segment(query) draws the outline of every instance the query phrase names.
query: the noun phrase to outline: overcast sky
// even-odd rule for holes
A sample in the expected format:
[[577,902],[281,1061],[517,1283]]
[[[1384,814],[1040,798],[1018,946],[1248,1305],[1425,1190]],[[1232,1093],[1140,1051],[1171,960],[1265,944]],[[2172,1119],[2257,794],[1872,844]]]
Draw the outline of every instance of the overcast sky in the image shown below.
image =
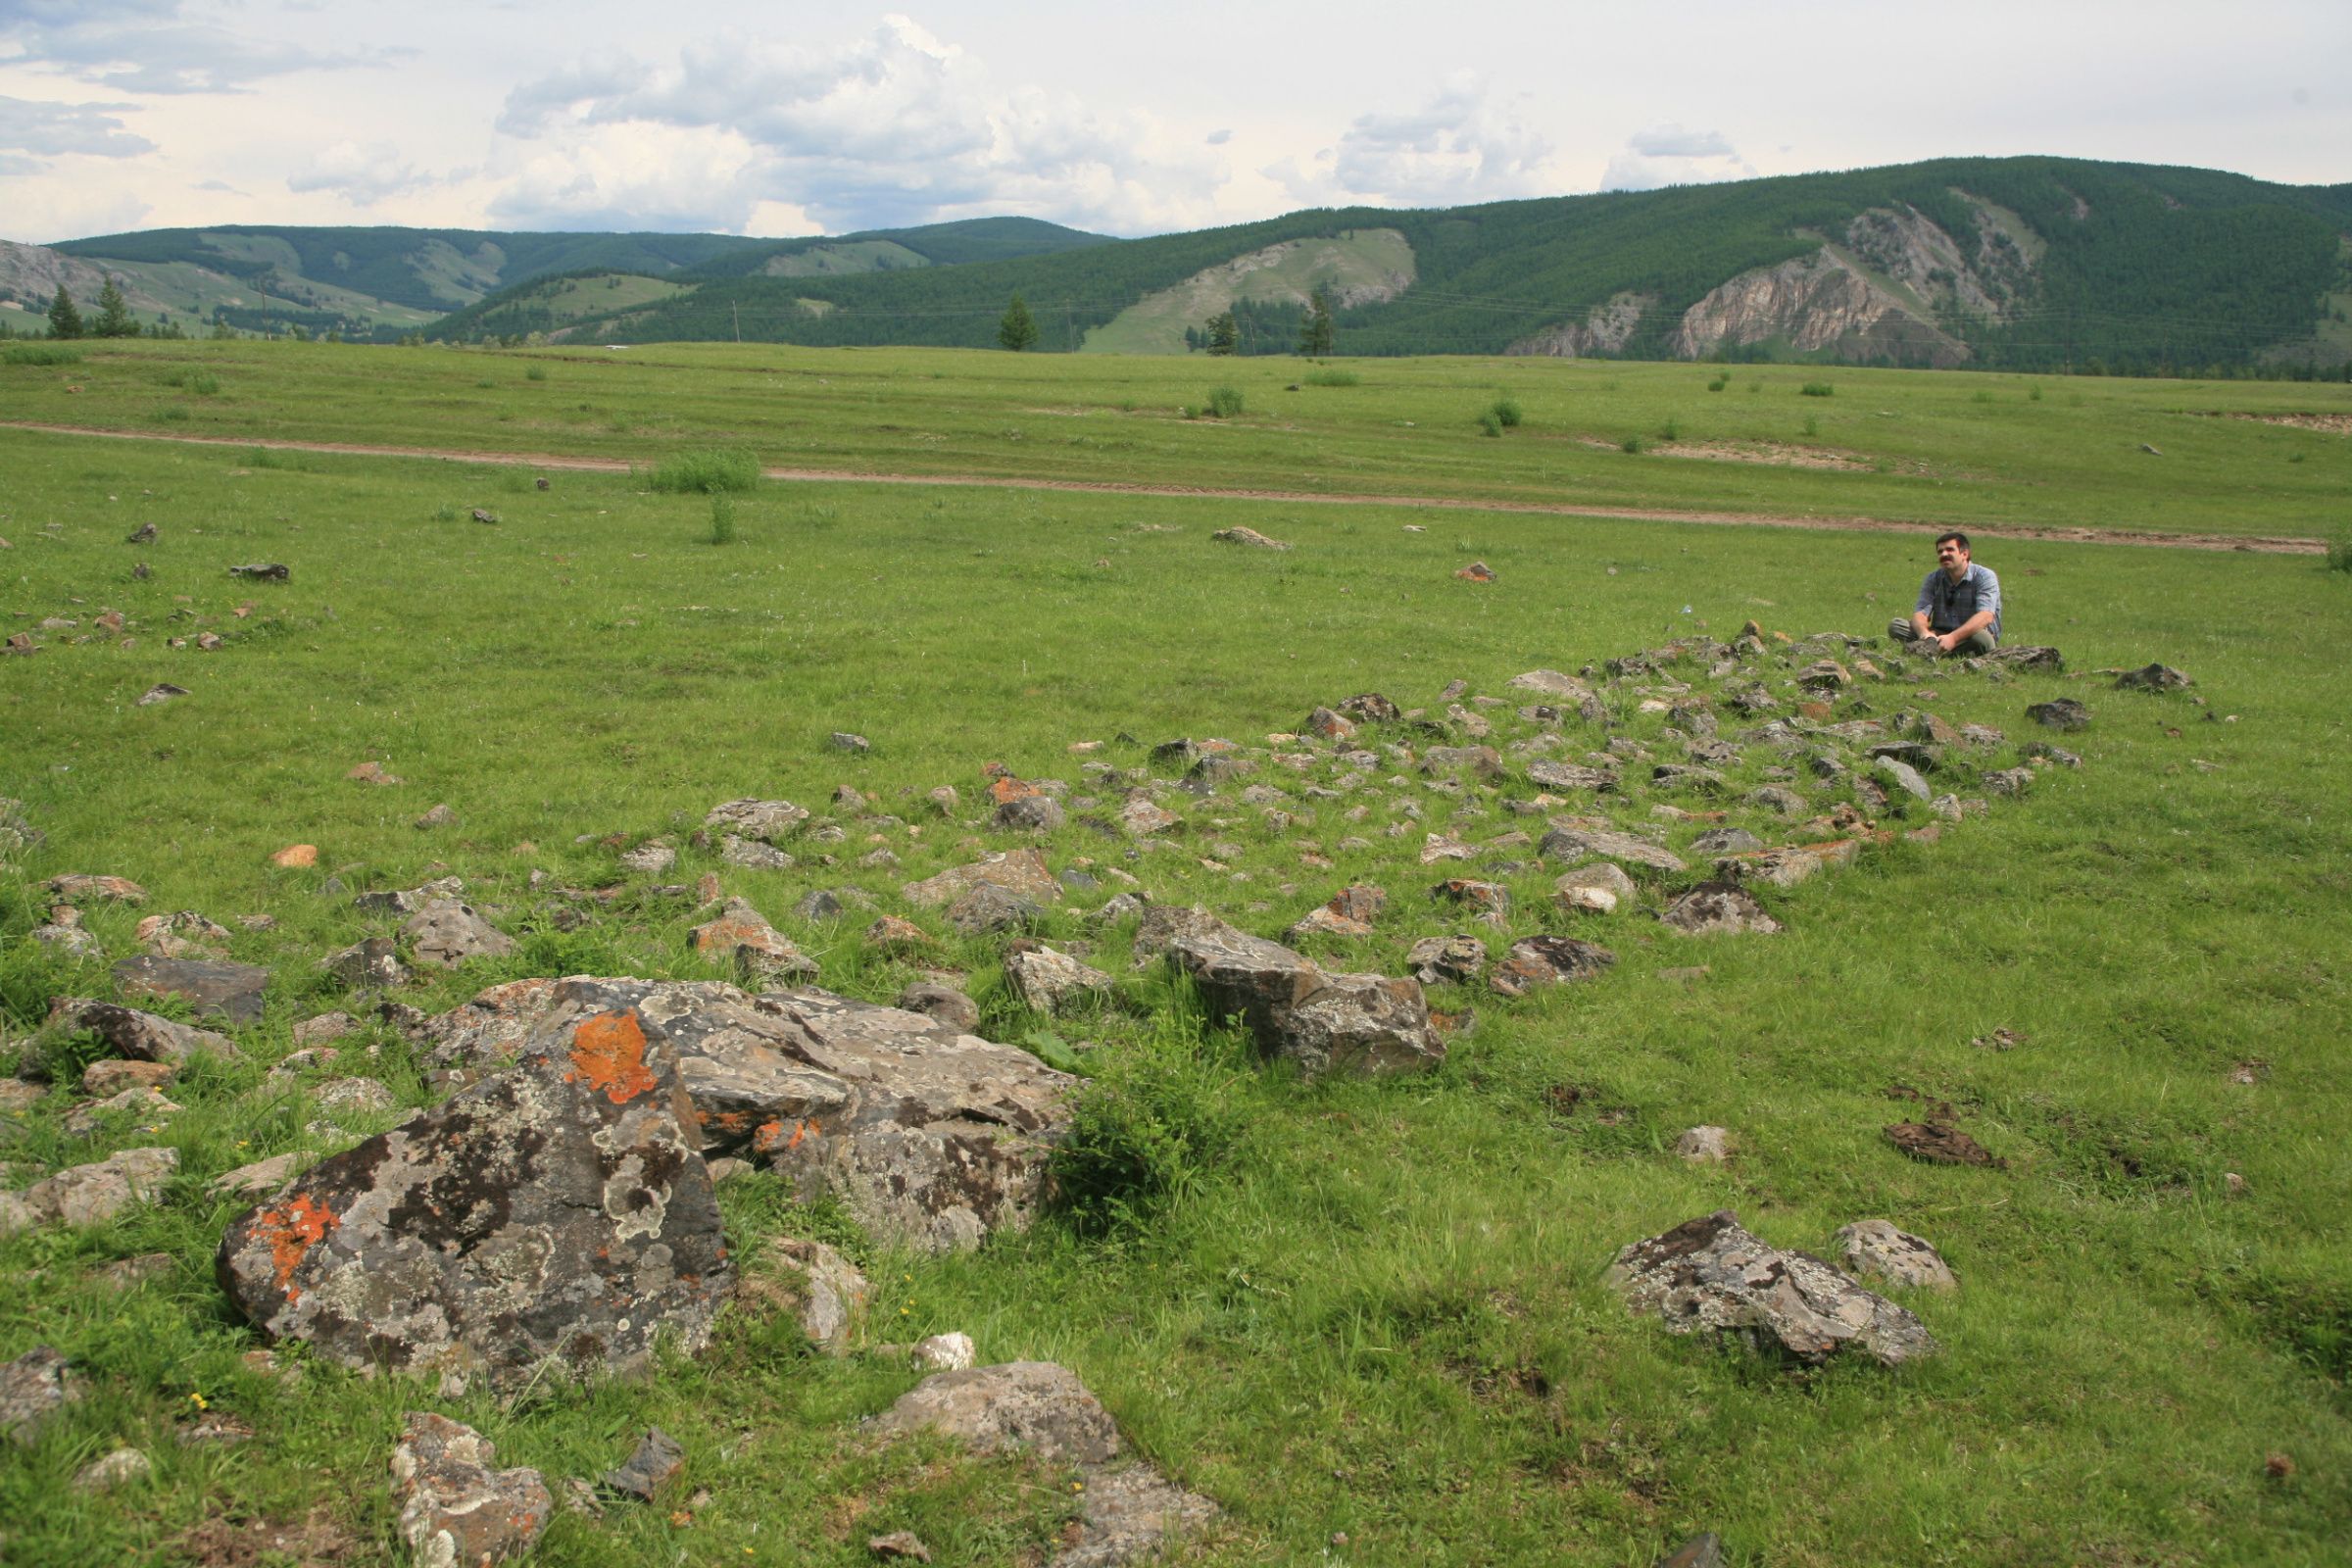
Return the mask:
[[651,6],[640,0],[0,0],[0,237],[39,241],[153,226],[239,222],[699,230],[791,236],[1016,212],[1122,236],[1238,221],[1319,204],[1440,205],[1886,164],[1946,155],[2046,154],[2205,166],[2299,184],[2352,181],[2352,0],[1984,1],[1966,7],[1805,0],[1679,3],[1289,4],[932,0],[903,12],[789,1]]

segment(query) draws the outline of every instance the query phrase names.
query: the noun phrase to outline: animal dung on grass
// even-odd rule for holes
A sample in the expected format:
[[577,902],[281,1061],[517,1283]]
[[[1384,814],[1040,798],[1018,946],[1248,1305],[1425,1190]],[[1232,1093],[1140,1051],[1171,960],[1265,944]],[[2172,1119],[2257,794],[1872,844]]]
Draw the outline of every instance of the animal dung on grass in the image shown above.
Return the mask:
[[485,1374],[494,1388],[517,1390],[546,1368],[589,1373],[642,1368],[663,1335],[688,1353],[701,1349],[735,1281],[673,1039],[635,1005],[645,989],[570,980],[556,988],[555,1006],[524,1046],[519,1065],[461,1091],[442,1105],[311,1168],[284,1193],[231,1224],[216,1255],[219,1282],[249,1320],[273,1338],[301,1340],[345,1366]]
[[344,776],[348,780],[356,781],[378,786],[393,786],[402,784],[406,781],[388,773],[379,761],[370,760],[359,764],[348,770]]
[[1773,1249],[1739,1225],[1737,1214],[1727,1208],[1622,1249],[1607,1278],[1637,1314],[1657,1316],[1673,1333],[1714,1332],[1735,1335],[1755,1350],[1777,1349],[1815,1366],[1841,1354],[1858,1354],[1891,1367],[1934,1354],[1940,1348],[1916,1315],[1856,1284],[1829,1262],[1805,1252]]
[[1899,1123],[1886,1126],[1883,1131],[1888,1142],[1905,1154],[1928,1162],[1978,1166],[2006,1169],[2009,1162],[2004,1158],[1996,1158],[1971,1136],[1947,1124],[1933,1121],[1925,1123]]
[[1495,581],[1495,573],[1484,562],[1474,562],[1470,565],[1457,569],[1453,574],[1456,578],[1483,583]]
[[318,858],[318,851],[317,846],[306,844],[296,844],[273,853],[270,858],[271,863],[281,868],[293,869],[315,866]]

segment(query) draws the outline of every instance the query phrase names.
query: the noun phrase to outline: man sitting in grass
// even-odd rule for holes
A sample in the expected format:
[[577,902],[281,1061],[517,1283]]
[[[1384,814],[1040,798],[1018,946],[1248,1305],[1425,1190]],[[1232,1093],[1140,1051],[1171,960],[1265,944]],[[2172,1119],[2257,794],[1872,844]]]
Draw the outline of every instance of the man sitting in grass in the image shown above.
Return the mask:
[[1929,573],[1922,586],[1912,617],[1890,621],[1887,632],[1895,639],[1921,654],[1991,654],[1997,647],[2000,630],[2000,590],[1997,576],[1988,568],[1972,564],[1970,543],[1966,534],[1955,531],[1940,535],[1935,543],[1938,567]]

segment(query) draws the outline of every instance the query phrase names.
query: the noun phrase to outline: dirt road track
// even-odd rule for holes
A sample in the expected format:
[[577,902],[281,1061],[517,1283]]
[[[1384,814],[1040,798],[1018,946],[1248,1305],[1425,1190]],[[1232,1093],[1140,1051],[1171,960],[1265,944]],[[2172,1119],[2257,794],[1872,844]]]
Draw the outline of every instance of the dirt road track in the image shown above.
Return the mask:
[[[1400,495],[1337,495],[1288,491],[966,475],[924,475],[780,467],[768,467],[763,475],[781,481],[920,485],[1306,504],[1364,505],[1834,531],[1910,534],[1939,532],[1940,524],[1871,518],[1685,511]],[[541,454],[476,452],[273,439],[239,439],[110,430],[23,421],[0,421],[0,427],[62,435],[369,457],[395,457],[579,471],[627,472],[632,466],[624,461]],[[2299,555],[2325,555],[2326,541],[2301,537],[2234,536],[2112,529],[1971,525],[1972,537]]]

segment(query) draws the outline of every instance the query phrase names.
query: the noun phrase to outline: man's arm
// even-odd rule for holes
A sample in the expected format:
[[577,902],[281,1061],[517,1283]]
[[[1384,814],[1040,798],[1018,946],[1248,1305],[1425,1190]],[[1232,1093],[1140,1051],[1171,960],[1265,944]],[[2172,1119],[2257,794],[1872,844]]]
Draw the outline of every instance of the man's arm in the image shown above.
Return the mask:
[[[1932,638],[1943,651],[1948,652],[1966,642],[1978,632],[1990,625],[1995,617],[1995,612],[1988,610],[1981,610],[1951,632],[1936,635]],[[1924,616],[1914,616],[1922,622],[1925,633]]]
[[1923,581],[1912,618],[1918,637],[1929,640],[1932,636],[1931,614],[1935,581],[1941,568],[1930,572]]
[[1972,567],[1971,575],[1975,579],[1977,611],[1957,628],[1935,639],[1947,653],[1989,626],[1997,619],[2001,608],[1998,578],[1987,567]]

